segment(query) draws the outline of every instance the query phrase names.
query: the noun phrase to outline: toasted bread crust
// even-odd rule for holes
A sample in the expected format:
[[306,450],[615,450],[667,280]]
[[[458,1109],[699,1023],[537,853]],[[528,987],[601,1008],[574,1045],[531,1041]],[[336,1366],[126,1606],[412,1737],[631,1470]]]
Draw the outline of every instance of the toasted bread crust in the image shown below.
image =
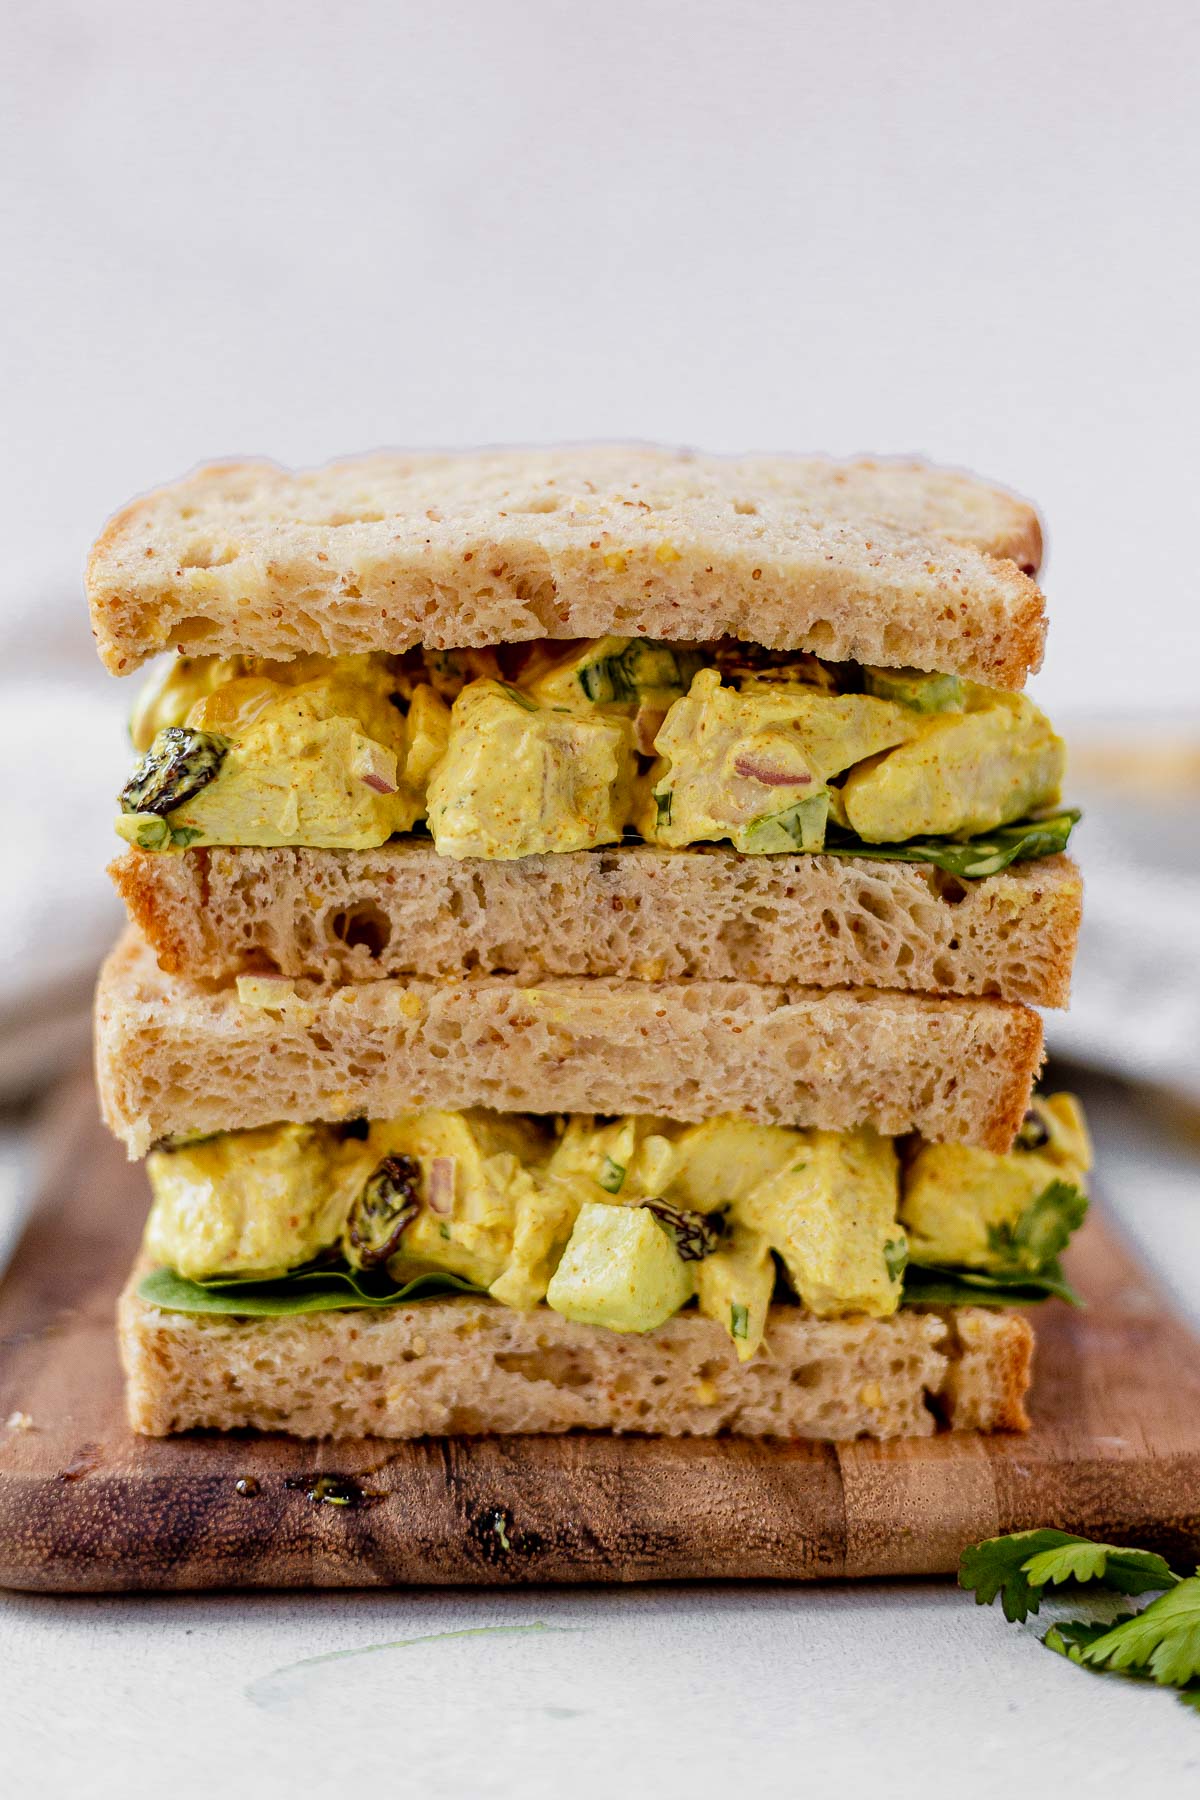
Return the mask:
[[779,457],[719,458],[644,446],[593,445],[559,449],[375,455],[296,474],[262,462],[209,466],[128,506],[110,521],[91,552],[87,580],[94,634],[106,667],[126,674],[163,649],[289,657],[305,650],[333,654],[622,633],[677,641],[733,635],[776,647],[807,648],[834,659],[948,670],[997,687],[1017,688],[1040,663],[1045,631],[1043,597],[1031,576],[1041,557],[1041,530],[1032,508],[975,478],[918,464]]
[[1036,1335],[1026,1316],[1008,1311],[998,1315],[1005,1327],[1001,1333],[994,1329],[997,1316],[982,1308],[957,1308],[941,1312],[953,1336],[950,1362],[942,1392],[945,1415],[960,1427],[1027,1431],[1030,1424],[1025,1402],[1031,1386]]
[[647,980],[747,980],[998,997],[1036,1006],[1065,1006],[1082,905],[1080,872],[1065,855],[1018,866],[981,882],[957,882],[929,866],[811,855],[747,857],[725,847],[681,851],[629,845],[507,862],[445,859],[425,842],[407,839],[367,851],[231,848],[191,849],[178,856],[129,850],[109,867],[131,919],[151,945],[164,971],[212,981],[261,970],[337,982],[370,981],[404,975],[510,974],[524,982],[550,975],[595,975]]
[[402,979],[329,988],[302,982],[270,1008],[240,1004],[235,988],[214,989],[163,974],[132,932],[110,956],[100,977],[96,1016],[97,1075],[105,1121],[136,1157],[162,1137],[186,1131],[219,1131],[285,1120],[384,1118],[422,1107],[655,1114],[692,1122],[729,1112],[765,1122],[843,1130],[867,1123],[888,1136],[916,1130],[932,1141],[963,1141],[1002,1152],[1010,1147],[1025,1111],[1042,1051],[1042,1026],[1035,1012],[1002,1000],[946,999],[863,990],[821,990],[739,982],[631,982],[598,977],[549,978],[534,987],[492,977],[458,982]]
[[595,1429],[672,1436],[717,1434],[844,1439],[928,1436],[941,1424],[960,1429],[1024,1429],[1031,1334],[1023,1318],[973,1308],[942,1314],[904,1310],[889,1319],[815,1320],[791,1305],[773,1307],[768,1327],[770,1349],[742,1366],[721,1326],[688,1311],[642,1337],[569,1322],[543,1306],[523,1314],[488,1300],[466,1296],[387,1309],[251,1320],[163,1312],[138,1298],[136,1288],[148,1265],[140,1263],[120,1299],[118,1319],[130,1425],[137,1432],[159,1436],[194,1428],[280,1430],[302,1437],[482,1435]]

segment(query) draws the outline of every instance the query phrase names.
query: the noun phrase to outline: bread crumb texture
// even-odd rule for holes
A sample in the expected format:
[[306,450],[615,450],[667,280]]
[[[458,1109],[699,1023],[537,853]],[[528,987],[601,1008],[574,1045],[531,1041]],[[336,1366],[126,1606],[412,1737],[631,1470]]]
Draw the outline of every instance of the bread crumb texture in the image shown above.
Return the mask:
[[725,847],[671,850],[631,845],[506,861],[443,858],[426,842],[395,841],[368,852],[215,847],[170,857],[131,849],[110,867],[131,919],[148,939],[164,971],[217,981],[254,973],[355,983],[413,974],[454,977],[505,973],[525,983],[556,975],[607,976],[646,981],[699,979],[874,987],[1010,999],[1034,1006],[1065,1006],[1081,911],[1082,885],[1076,866],[1064,855],[1014,867],[980,883],[960,881],[931,866],[813,855],[745,857]]
[[771,1352],[742,1365],[721,1326],[696,1314],[678,1315],[650,1334],[628,1336],[566,1320],[544,1307],[524,1314],[483,1298],[463,1297],[389,1309],[252,1320],[164,1312],[137,1299],[138,1267],[119,1304],[119,1330],[130,1422],[134,1430],[156,1436],[194,1428],[280,1430],[301,1437],[483,1435],[592,1429],[674,1436],[715,1434],[832,1439],[926,1437],[941,1427],[988,1430],[1027,1427],[1023,1399],[1029,1384],[1032,1332],[1021,1316],[966,1309],[946,1314],[904,1311],[888,1319],[813,1320],[794,1307],[773,1307],[769,1327]]
[[861,989],[832,991],[735,981],[638,982],[604,977],[550,977],[532,986],[493,976],[460,981],[416,979],[334,986],[298,981],[272,1006],[243,1004],[235,991],[162,974],[149,950],[131,930],[106,962],[97,991],[97,1072],[105,1120],[136,1157],[161,1137],[189,1130],[215,1131],[283,1121],[385,1118],[426,1107],[653,1114],[690,1122],[727,1112],[767,1123],[845,1130],[864,1123],[889,1136],[916,1130],[932,1141],[959,1141],[1007,1152],[1026,1108],[1043,1047],[1040,1020],[1024,1006],[993,999],[944,998]]
[[98,651],[110,671],[127,674],[160,650],[289,657],[304,651],[338,654],[605,635],[700,641],[726,635],[843,660],[953,672],[996,687],[1018,688],[1041,661],[1045,626],[1043,597],[1033,577],[1041,557],[1041,531],[1034,509],[1004,491],[964,474],[908,462],[776,456],[722,458],[650,446],[588,445],[564,448],[374,455],[297,473],[261,461],[210,466],[136,501],[110,521],[89,558],[87,585]]

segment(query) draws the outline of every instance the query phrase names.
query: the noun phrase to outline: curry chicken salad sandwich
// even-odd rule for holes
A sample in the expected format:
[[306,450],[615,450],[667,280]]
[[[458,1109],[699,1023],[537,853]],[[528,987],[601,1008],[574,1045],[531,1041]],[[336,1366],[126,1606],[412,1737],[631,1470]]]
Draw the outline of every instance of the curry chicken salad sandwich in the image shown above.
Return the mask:
[[147,1168],[153,1200],[142,1252],[119,1309],[131,1422],[142,1432],[248,1426],[310,1435],[599,1430],[841,1437],[1023,1427],[1033,1344],[1025,1307],[1070,1292],[1059,1257],[1086,1212],[1087,1130],[1071,1097],[1032,1093],[1043,1043],[1036,1007],[1065,1005],[1081,903],[1060,737],[1021,688],[1042,657],[1041,530],[1031,508],[980,480],[918,464],[777,457],[722,459],[639,446],[374,456],[297,474],[254,463],[209,467],[118,514],[94,548],[88,578],[94,631],[105,665],[126,674],[162,655],[134,703],[113,873],[132,920],[98,987],[97,1060],[106,1121]]

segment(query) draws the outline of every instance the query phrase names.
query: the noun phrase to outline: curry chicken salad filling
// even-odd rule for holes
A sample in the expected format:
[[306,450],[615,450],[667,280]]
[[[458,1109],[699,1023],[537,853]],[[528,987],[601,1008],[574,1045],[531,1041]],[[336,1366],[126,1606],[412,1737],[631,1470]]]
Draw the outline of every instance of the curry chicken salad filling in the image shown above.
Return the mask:
[[445,857],[504,859],[609,845],[628,837],[673,848],[724,840],[748,855],[820,850],[937,862],[957,875],[977,876],[1064,848],[1077,813],[1058,810],[1065,748],[1045,717],[1024,695],[982,687],[951,675],[837,664],[730,640],[693,646],[611,637],[580,642],[271,661],[255,658],[176,658],[144,690],[130,726],[141,760],[121,794],[117,830],[147,851],[222,844],[366,849],[413,830],[427,832]]
[[687,1127],[652,1118],[539,1117],[428,1110],[389,1121],[273,1126],[160,1145],[148,1158],[154,1198],[144,1246],[156,1269],[142,1280],[141,1297],[169,1310],[255,1316],[382,1305],[456,1291],[484,1292],[513,1309],[546,1305],[568,1319],[621,1332],[647,1332],[691,1304],[724,1326],[743,1362],[761,1352],[772,1300],[791,1300],[815,1317],[890,1316],[900,1305],[1025,1304],[1053,1293],[1071,1299],[1058,1256],[1085,1214],[1090,1145],[1080,1107],[1069,1095],[1035,1099],[1010,1154],[881,1137],[868,1128],[844,1133],[762,1126],[726,1117]]

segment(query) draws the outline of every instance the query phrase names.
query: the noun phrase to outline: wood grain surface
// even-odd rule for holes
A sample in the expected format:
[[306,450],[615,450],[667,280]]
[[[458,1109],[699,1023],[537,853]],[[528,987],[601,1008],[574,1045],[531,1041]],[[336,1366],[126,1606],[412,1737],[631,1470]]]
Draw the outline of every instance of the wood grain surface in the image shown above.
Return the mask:
[[[964,1544],[995,1532],[1047,1524],[1155,1547],[1177,1559],[1200,1555],[1200,1348],[1101,1219],[1092,1218],[1070,1256],[1071,1273],[1090,1303],[1082,1314],[1053,1302],[1038,1310],[1033,1429],[1028,1436],[956,1434],[893,1444],[571,1437],[392,1442],[365,1439],[317,1445],[274,1437],[199,1435],[163,1440],[136,1438],[124,1424],[112,1311],[145,1217],[146,1180],[99,1128],[90,1094],[76,1089],[58,1112],[48,1176],[0,1295],[0,1586],[63,1592],[230,1587],[321,1587],[747,1578],[803,1579],[952,1572]],[[341,1476],[363,1495],[360,1505],[313,1497],[320,1473]],[[15,1412],[32,1423],[4,1426]]]

